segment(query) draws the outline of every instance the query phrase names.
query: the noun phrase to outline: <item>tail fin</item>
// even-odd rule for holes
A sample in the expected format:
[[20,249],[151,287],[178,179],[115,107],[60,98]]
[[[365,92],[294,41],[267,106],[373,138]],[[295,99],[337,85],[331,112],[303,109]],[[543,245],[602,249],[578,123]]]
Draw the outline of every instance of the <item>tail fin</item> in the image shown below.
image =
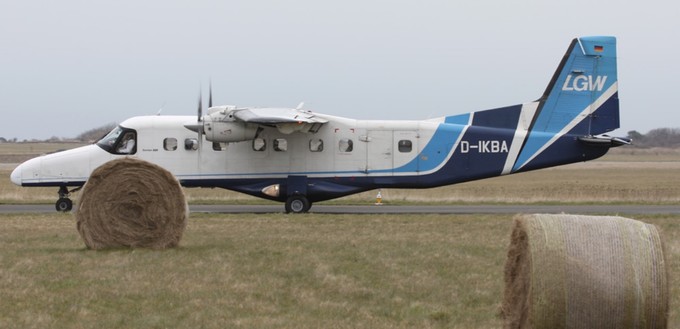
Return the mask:
[[[490,136],[508,145],[507,153],[496,153],[497,161],[491,161],[489,152],[484,152],[485,155],[476,169],[479,177],[493,173],[505,174],[594,159],[605,154],[609,148],[629,143],[628,139],[596,136],[619,128],[619,112],[616,43],[615,37],[602,36],[577,38],[572,41],[543,95],[536,101],[523,104],[450,116],[443,118],[445,123],[468,127],[464,131],[466,143],[489,140]],[[470,172],[471,164],[460,165]],[[496,163],[504,162],[498,169]]]
[[600,134],[619,128],[617,85],[616,39],[612,37],[584,37],[579,39],[574,39],[543,95],[539,100],[540,104],[533,125],[532,130],[557,133],[578,123],[585,120],[588,124],[579,128],[579,133],[590,135]]
[[511,171],[519,170],[564,135],[591,136],[606,133],[619,127],[619,110],[616,53],[616,39],[612,37],[583,37],[573,40],[543,95],[538,101],[523,106],[535,109],[531,122],[527,128],[527,135]]

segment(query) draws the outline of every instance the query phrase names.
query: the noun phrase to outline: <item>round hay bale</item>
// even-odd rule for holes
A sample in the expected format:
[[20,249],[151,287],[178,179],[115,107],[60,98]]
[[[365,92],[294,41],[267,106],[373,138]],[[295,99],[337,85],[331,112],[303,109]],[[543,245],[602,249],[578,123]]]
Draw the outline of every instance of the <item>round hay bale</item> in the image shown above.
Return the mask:
[[504,322],[504,328],[666,328],[669,297],[667,275],[668,268],[664,258],[661,238],[655,226],[627,218],[566,215],[530,215],[516,217],[505,267],[505,291],[501,312]]
[[91,249],[119,248],[124,247],[162,249],[178,246],[187,222],[188,208],[182,188],[176,178],[167,170],[148,162],[132,158],[123,158],[108,162],[94,170],[82,190],[78,209],[76,213],[77,228],[87,247]]

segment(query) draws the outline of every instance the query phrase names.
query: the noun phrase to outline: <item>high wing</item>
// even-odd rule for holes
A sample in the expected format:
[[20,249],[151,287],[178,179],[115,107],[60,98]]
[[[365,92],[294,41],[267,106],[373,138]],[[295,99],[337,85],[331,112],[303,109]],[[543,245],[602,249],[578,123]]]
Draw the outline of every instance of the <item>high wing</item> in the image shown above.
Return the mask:
[[243,109],[234,109],[232,113],[235,118],[246,123],[253,123],[265,125],[274,125],[290,123],[302,124],[306,123],[311,124],[319,123],[320,124],[326,123],[329,121],[318,117],[308,111],[304,111],[299,109],[283,108],[245,108]]
[[257,135],[260,126],[276,127],[282,134],[290,134],[294,132],[311,133],[317,132],[328,120],[318,117],[310,111],[304,111],[299,108],[240,108],[230,105],[210,107],[208,114],[202,117],[196,123],[185,124],[186,128],[204,135],[208,141],[217,142],[236,142],[254,139]]
[[234,109],[231,113],[236,120],[241,121],[247,124],[255,124],[276,127],[282,134],[289,134],[294,132],[313,133],[317,132],[322,125],[329,121],[315,116],[311,111],[304,111],[298,108],[294,109],[290,108],[244,108],[242,109]]

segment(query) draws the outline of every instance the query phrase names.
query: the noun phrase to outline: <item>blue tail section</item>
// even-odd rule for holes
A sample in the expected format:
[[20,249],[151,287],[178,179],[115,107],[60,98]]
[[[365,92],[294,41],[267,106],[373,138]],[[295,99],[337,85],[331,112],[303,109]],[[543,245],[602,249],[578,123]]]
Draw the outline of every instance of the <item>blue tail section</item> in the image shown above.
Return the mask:
[[[588,121],[588,125],[582,126],[578,133],[593,135],[601,134],[619,128],[618,97],[614,97],[618,90],[617,85],[616,38],[612,37],[586,37],[578,39],[574,39],[546,90],[540,100],[541,104],[531,131],[541,132],[558,133],[572,127],[579,122],[584,120]],[[595,114],[605,102],[611,99],[615,101],[610,104],[600,113]]]
[[615,37],[581,37],[573,40],[542,96],[534,102],[501,108],[448,117],[443,121],[447,124],[469,124],[451,160],[450,169],[457,173],[464,173],[462,180],[468,180],[542,168],[593,159],[604,155],[609,147],[622,145],[615,140],[596,137],[619,127],[619,112],[616,43]]
[[573,40],[558,69],[541,99],[530,127],[528,137],[513,168],[514,171],[521,169],[543,152],[564,135],[591,136],[606,133],[619,127],[619,111],[616,54],[616,40],[612,37],[586,37]]

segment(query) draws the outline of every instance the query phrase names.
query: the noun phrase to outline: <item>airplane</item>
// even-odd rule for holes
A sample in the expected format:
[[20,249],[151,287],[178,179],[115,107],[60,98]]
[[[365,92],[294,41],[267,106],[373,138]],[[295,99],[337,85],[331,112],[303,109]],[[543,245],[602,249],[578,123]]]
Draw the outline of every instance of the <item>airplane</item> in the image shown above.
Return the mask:
[[127,119],[94,144],[33,158],[18,166],[11,174],[11,181],[18,186],[53,186],[59,188],[55,209],[69,212],[73,205],[69,195],[83,186],[94,169],[108,161],[123,157],[133,157],[157,164],[171,172],[184,187],[218,187],[285,203],[285,213],[306,213],[314,203],[378,188],[430,188],[595,159],[605,155],[610,148],[632,143],[630,139],[608,136],[608,132],[619,128],[619,109],[616,46],[616,38],[608,36],[574,38],[543,94],[538,100],[522,104],[425,120],[357,120],[313,112],[302,108],[274,108],[240,107],[232,105],[212,106],[212,89],[207,114],[203,116],[200,96],[197,116],[141,116]]

